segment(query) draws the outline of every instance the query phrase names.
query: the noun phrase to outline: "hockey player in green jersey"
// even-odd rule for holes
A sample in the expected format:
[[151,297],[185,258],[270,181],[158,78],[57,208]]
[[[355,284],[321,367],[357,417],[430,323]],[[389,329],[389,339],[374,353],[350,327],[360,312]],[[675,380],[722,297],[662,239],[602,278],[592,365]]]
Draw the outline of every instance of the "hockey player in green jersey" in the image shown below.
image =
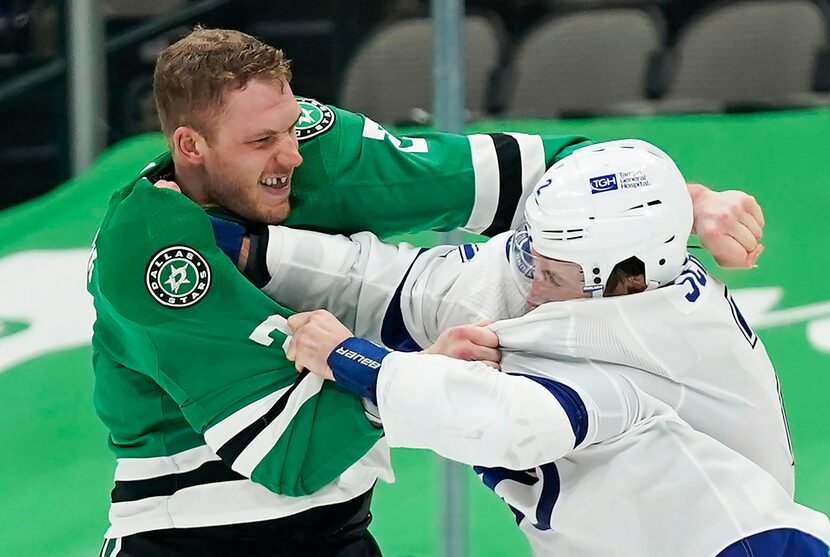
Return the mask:
[[[285,555],[370,556],[380,554],[367,530],[371,490],[377,479],[392,480],[387,447],[358,400],[308,374],[297,376],[284,354],[282,324],[290,313],[256,289],[261,277],[244,278],[216,243],[208,212],[215,212],[251,227],[284,222],[344,233],[366,228],[382,235],[421,229],[465,228],[490,234],[509,228],[524,196],[549,165],[585,140],[578,137],[545,137],[523,134],[450,135],[430,134],[397,138],[369,119],[292,95],[288,65],[281,52],[238,32],[199,29],[163,52],[156,67],[156,99],[170,152],[150,163],[133,183],[114,195],[97,236],[88,274],[97,313],[94,336],[95,407],[110,432],[110,445],[117,459],[105,555]],[[152,186],[175,183],[185,195]],[[264,257],[254,245],[248,257]]]
[[[307,374],[298,379],[283,352],[279,323],[290,314],[243,277],[216,244],[206,208],[255,226],[286,221],[345,232],[367,228],[382,234],[420,229],[468,227],[481,232],[509,227],[525,186],[530,187],[557,155],[583,138],[497,134],[472,137],[438,134],[396,139],[370,119],[292,96],[288,67],[282,53],[238,32],[198,30],[164,52],[157,63],[156,90],[161,122],[172,151],[149,164],[134,182],[114,196],[97,237],[88,275],[97,313],[94,340],[95,408],[110,432],[110,445],[117,458],[106,552],[118,547],[121,555],[254,555],[267,549],[270,555],[378,555],[378,549],[366,531],[370,493],[377,478],[391,480],[387,446],[357,400]],[[152,183],[174,179],[186,196],[154,187]]]

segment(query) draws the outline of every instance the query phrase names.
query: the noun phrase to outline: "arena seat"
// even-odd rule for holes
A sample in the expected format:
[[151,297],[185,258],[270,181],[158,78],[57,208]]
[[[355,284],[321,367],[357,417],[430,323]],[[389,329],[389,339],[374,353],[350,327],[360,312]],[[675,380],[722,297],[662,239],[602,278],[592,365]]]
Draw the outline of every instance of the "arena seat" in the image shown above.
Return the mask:
[[671,58],[673,67],[664,98],[658,105],[662,112],[691,112],[794,107],[826,103],[826,97],[814,93],[818,62],[828,43],[827,19],[818,3],[808,0],[741,0],[716,6],[701,13],[682,30]]
[[[410,123],[425,119],[432,110],[433,78],[432,74],[433,44],[433,30],[430,18],[401,19],[383,25],[366,40],[351,59],[345,72],[339,95],[340,105],[348,110],[364,113],[384,123]],[[486,113],[488,91],[493,70],[501,63],[506,35],[498,19],[484,15],[467,15],[464,22],[466,69],[466,108],[472,119]]]
[[624,113],[647,111],[646,84],[650,59],[661,49],[664,37],[663,21],[656,12],[629,8],[583,11],[552,17],[532,29],[519,44],[511,69],[511,83],[515,84],[512,92],[508,92],[505,115],[509,117],[557,117],[562,116]]

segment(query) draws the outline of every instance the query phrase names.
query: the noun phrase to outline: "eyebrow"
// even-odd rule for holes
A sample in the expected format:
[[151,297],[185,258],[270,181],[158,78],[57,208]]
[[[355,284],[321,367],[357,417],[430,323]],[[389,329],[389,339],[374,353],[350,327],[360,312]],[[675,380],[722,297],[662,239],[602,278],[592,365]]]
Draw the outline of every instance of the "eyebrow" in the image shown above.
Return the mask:
[[296,126],[302,116],[302,111],[300,111],[297,116],[295,120],[288,129],[280,131],[269,129],[261,130],[255,134],[251,134],[251,139],[249,141],[253,142],[265,136],[271,136],[278,135],[283,133],[287,133],[292,127]]

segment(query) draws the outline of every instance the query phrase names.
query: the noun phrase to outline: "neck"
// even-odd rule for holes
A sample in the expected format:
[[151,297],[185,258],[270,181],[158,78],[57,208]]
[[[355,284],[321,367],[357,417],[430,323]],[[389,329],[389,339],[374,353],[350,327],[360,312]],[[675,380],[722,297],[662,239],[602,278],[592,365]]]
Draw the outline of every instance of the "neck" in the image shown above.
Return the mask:
[[204,169],[178,161],[174,154],[174,175],[173,180],[180,188],[183,194],[199,205],[204,207],[210,204],[205,188],[207,181]]

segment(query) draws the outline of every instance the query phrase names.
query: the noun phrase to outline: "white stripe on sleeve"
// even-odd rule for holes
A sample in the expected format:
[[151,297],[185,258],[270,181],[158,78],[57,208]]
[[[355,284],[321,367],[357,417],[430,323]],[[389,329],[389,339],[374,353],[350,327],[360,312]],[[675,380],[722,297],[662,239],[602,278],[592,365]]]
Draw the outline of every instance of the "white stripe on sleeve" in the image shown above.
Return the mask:
[[119,481],[131,481],[148,479],[172,474],[188,472],[197,469],[204,463],[220,459],[210,447],[204,445],[168,456],[144,458],[118,458],[114,480]]
[[276,444],[303,404],[322,390],[324,379],[309,373],[291,394],[284,408],[277,418],[266,427],[242,452],[232,465],[232,469],[250,478],[253,471],[260,462]]
[[500,190],[500,179],[497,155],[493,139],[490,135],[482,134],[469,135],[475,182],[475,195],[473,208],[468,221],[464,228],[472,232],[478,233],[482,232],[490,226],[495,216],[499,200]]

